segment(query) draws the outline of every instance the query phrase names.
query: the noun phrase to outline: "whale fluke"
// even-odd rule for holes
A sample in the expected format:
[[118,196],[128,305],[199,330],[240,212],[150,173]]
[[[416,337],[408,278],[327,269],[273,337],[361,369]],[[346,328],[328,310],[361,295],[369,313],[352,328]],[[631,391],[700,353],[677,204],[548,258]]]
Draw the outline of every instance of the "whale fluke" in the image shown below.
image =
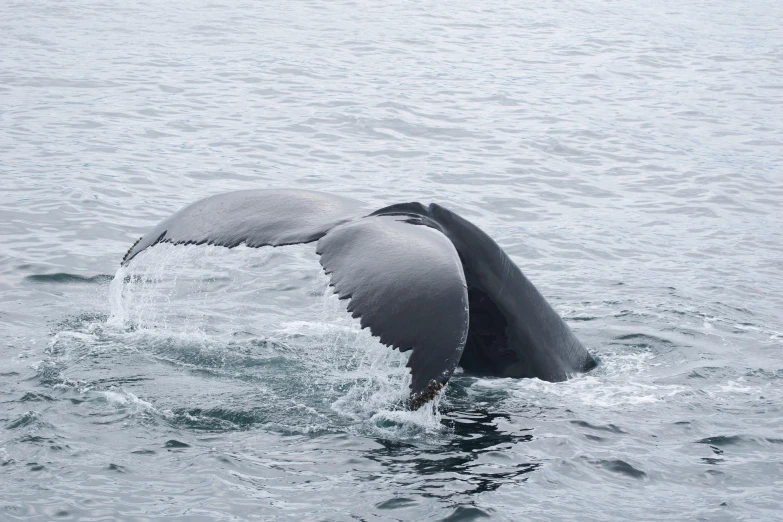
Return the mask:
[[349,299],[348,311],[386,345],[411,353],[407,364],[412,376],[409,406],[416,409],[439,393],[458,365],[471,374],[562,381],[596,366],[593,358],[547,301],[495,241],[471,222],[437,204],[426,206],[416,202],[393,205],[370,213],[364,203],[345,197],[300,190],[244,190],[212,196],[189,205],[168,218],[134,244],[122,260],[124,265],[145,249],[159,242],[220,245],[230,248],[243,244],[250,247],[279,246],[316,241],[321,263],[340,299]]
[[237,191],[214,195],[190,204],[163,221],[134,244],[122,260],[123,265],[147,248],[161,242],[177,244],[207,244],[232,248],[244,243],[247,247],[282,246],[316,241],[335,226],[365,214],[366,206],[363,202],[345,197],[305,190],[268,190],[258,189]]
[[416,405],[446,383],[460,360],[468,332],[468,295],[462,265],[453,244],[441,233],[431,228],[411,223],[402,216],[374,216],[340,225],[327,233],[317,244],[320,261],[340,298],[351,298],[347,310],[385,344],[404,352],[413,349],[407,365],[412,371],[411,402]]

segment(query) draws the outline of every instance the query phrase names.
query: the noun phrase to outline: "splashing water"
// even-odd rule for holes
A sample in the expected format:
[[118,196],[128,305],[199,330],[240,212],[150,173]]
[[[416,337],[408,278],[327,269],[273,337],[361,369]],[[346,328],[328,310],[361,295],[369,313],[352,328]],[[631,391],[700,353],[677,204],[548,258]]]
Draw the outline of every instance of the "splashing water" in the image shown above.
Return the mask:
[[[221,381],[253,387],[256,403],[241,399],[243,414],[266,425],[291,432],[346,430],[404,437],[443,430],[438,400],[415,412],[403,408],[409,392],[410,374],[405,364],[409,356],[382,345],[345,310],[346,302],[337,298],[318,264],[310,245],[256,249],[160,245],[141,254],[130,265],[119,268],[110,286],[111,314],[106,322],[107,334],[122,338],[127,346],[161,362],[180,368],[184,372],[220,377]],[[197,415],[181,404],[189,421],[198,423]]]

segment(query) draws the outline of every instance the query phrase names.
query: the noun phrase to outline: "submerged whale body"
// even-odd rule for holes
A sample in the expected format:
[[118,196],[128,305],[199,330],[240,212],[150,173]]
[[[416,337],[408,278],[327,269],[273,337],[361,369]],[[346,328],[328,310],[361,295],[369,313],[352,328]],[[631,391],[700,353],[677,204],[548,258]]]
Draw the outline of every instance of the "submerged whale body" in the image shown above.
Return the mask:
[[416,409],[438,394],[458,366],[473,374],[561,381],[595,367],[595,361],[556,312],[495,241],[467,220],[437,204],[403,203],[368,212],[365,203],[345,197],[303,190],[245,190],[215,195],[189,205],[163,221],[133,245],[122,260],[124,265],[145,249],[158,243],[219,245],[230,248],[243,244],[250,247],[291,245],[316,241],[321,263],[340,299],[350,299],[347,310],[387,346],[412,352],[407,364],[412,376],[409,406]]

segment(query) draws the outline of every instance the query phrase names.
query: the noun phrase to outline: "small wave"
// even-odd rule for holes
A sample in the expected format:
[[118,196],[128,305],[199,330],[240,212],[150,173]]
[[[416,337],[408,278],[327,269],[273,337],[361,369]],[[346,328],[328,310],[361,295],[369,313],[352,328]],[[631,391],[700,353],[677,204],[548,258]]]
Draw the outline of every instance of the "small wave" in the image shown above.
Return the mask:
[[17,401],[20,402],[51,402],[56,400],[52,397],[42,393],[28,392]]
[[215,432],[245,430],[263,424],[268,420],[262,409],[244,411],[232,409],[225,407],[217,407],[215,408],[192,408],[188,409],[182,408],[175,409],[167,419],[170,424],[177,427],[182,427],[196,431],[204,431]]
[[76,274],[62,273],[54,273],[52,274],[36,274],[27,276],[23,279],[28,282],[37,283],[45,283],[66,284],[71,283],[94,284],[102,284],[107,283],[113,280],[115,276],[103,274],[88,277]]
[[576,420],[572,420],[571,423],[575,425],[593,430],[602,431],[618,434],[626,434],[627,432],[617,426],[613,424],[604,425],[594,425],[589,423],[585,421]]
[[647,478],[647,474],[643,471],[622,460],[617,459],[613,460],[597,460],[590,462],[612,472],[624,475],[634,479],[643,479]]
[[175,439],[170,439],[165,443],[164,447],[170,449],[174,448],[179,449],[189,448],[192,447],[188,444],[184,442],[179,441]]
[[694,443],[708,445],[712,447],[723,448],[726,452],[730,447],[755,446],[766,446],[770,444],[776,445],[783,444],[783,439],[766,437],[762,437],[743,435],[716,435],[695,441]]
[[6,425],[6,428],[10,430],[17,429],[25,427],[41,422],[41,413],[32,410],[20,415]]

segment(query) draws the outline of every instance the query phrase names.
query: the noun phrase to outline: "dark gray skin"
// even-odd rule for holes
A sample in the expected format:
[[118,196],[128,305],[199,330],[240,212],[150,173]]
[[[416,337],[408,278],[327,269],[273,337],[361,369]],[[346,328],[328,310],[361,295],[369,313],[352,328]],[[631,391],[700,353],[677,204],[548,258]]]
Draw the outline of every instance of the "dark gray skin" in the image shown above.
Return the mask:
[[457,250],[463,265],[469,292],[470,326],[467,343],[460,364],[466,372],[486,375],[521,378],[537,378],[552,382],[564,381],[573,375],[593,369],[597,364],[568,326],[496,242],[472,223],[443,207],[434,203],[426,207],[418,203],[406,203],[375,211],[375,215],[401,215],[420,219],[422,224],[436,229],[448,237]]
[[564,321],[498,245],[489,236],[467,220],[437,204],[403,203],[368,214],[364,203],[348,198],[309,191],[291,190],[248,190],[216,195],[194,203],[171,216],[134,244],[123,259],[125,265],[143,250],[160,242],[179,244],[212,244],[231,248],[243,243],[250,247],[277,246],[318,241],[317,252],[339,298],[350,300],[347,310],[385,344],[403,351],[413,350],[408,362],[412,378],[409,406],[416,409],[438,394],[459,364],[468,373],[493,376],[538,378],[556,383],[597,365]]

